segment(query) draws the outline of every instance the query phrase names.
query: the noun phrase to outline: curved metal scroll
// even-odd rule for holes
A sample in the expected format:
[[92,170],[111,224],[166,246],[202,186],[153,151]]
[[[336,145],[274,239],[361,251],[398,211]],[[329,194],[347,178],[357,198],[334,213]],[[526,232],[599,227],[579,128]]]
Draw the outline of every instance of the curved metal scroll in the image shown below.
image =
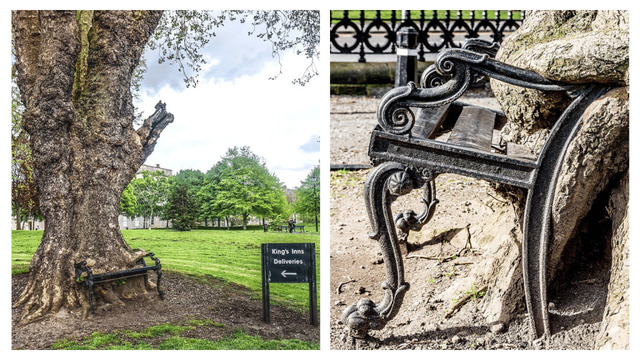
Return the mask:
[[470,84],[486,76],[514,85],[544,91],[566,91],[570,93],[575,90],[575,86],[551,81],[533,71],[519,68],[492,59],[493,51],[488,45],[478,42],[469,44],[471,48],[483,46],[487,49],[480,53],[464,49],[448,49],[440,53],[436,59],[435,63],[424,72],[421,78],[421,87],[419,88],[413,83],[393,89],[385,94],[380,103],[377,114],[379,125],[387,132],[398,135],[402,135],[410,133],[414,123],[415,116],[409,107],[436,107],[451,103],[459,98],[466,90]]
[[[370,329],[374,330],[383,328],[387,322],[396,315],[401,305],[405,293],[409,288],[409,284],[405,281],[402,256],[395,228],[396,223],[401,225],[401,232],[406,233],[410,230],[419,230],[433,215],[437,201],[435,197],[435,187],[432,180],[432,174],[426,172],[422,174],[399,163],[387,162],[373,169],[366,181],[364,186],[365,192],[366,206],[372,228],[370,238],[377,240],[381,249],[388,278],[382,284],[385,294],[383,300],[377,305],[369,299],[361,299],[358,303],[347,308],[342,315],[343,320],[349,327],[353,337],[364,337]],[[425,197],[421,200],[425,205],[423,210],[420,214],[416,214],[412,211],[406,211],[395,217],[391,214],[391,205],[397,198],[425,185]]]

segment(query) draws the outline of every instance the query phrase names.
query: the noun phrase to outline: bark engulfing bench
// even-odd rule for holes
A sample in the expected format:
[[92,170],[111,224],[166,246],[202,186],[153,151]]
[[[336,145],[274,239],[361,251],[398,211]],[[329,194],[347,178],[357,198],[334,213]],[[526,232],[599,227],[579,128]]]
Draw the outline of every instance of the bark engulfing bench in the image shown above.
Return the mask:
[[[164,291],[160,290],[160,285],[162,274],[160,260],[151,252],[144,256],[153,260],[155,264],[147,267],[143,256],[136,264],[136,268],[107,273],[93,274],[92,269],[87,264],[86,260],[74,264],[75,268],[75,279],[77,283],[85,283],[88,288],[90,305],[92,310],[97,309],[93,301],[94,295],[94,288],[95,284],[121,280],[135,277],[144,276],[146,282],[147,272],[150,271],[155,271],[157,275],[157,290],[161,299],[164,299]],[[86,276],[82,275],[86,272]]]
[[[453,173],[520,187],[528,190],[525,210],[522,246],[525,293],[532,331],[536,338],[550,333],[547,299],[547,277],[546,273],[547,249],[551,228],[551,211],[558,174],[567,148],[580,127],[582,115],[587,106],[609,89],[602,86],[590,84],[578,86],[551,81],[534,72],[504,64],[492,58],[497,53],[498,44],[470,38],[461,49],[448,49],[439,54],[434,64],[423,73],[419,88],[413,83],[392,89],[381,100],[377,114],[379,124],[372,133],[369,148],[369,155],[374,166],[364,185],[366,206],[372,228],[371,237],[379,242],[387,270],[387,279],[382,284],[385,294],[379,305],[368,299],[363,299],[343,311],[343,321],[349,326],[352,336],[364,337],[370,329],[381,329],[399,310],[409,285],[404,278],[402,247],[410,230],[418,231],[434,215],[437,202],[434,180],[439,173]],[[466,90],[470,84],[488,76],[513,85],[544,91],[566,92],[572,99],[553,127],[541,152],[536,156],[517,144],[496,144],[494,133],[507,123],[505,115],[501,112],[469,105],[456,101]],[[417,188],[424,188],[424,208],[419,215],[410,210],[394,216],[390,205],[399,197]],[[447,141],[435,136],[450,131]]]

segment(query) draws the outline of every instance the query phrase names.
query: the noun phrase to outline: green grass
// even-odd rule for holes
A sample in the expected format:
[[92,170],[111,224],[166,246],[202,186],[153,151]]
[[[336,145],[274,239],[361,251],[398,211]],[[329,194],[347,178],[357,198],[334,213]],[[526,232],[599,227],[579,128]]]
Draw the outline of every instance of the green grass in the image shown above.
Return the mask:
[[107,334],[100,332],[96,332],[77,340],[67,338],[56,341],[50,348],[54,350],[179,350],[306,350],[319,349],[319,343],[314,343],[297,340],[265,340],[258,336],[250,336],[244,330],[238,329],[234,330],[232,334],[217,341],[185,337],[181,336],[185,331],[193,329],[197,326],[218,326],[209,319],[203,319],[201,323],[190,326],[184,326],[169,324],[156,325],[138,332],[124,330],[111,332]]
[[23,273],[27,273],[29,270],[29,264],[34,253],[41,240],[43,231],[36,231],[12,231],[12,275]]
[[[332,20],[332,23],[337,23],[343,16],[343,10],[331,10],[331,18],[337,20]],[[348,10],[349,18],[353,21],[358,21],[360,14],[360,10]],[[374,19],[376,16],[376,10],[365,10],[365,19]],[[392,10],[381,10],[381,19],[390,19]],[[420,15],[420,10],[411,10],[411,19],[419,19]],[[447,10],[437,10],[437,19],[444,19]],[[496,10],[487,10],[487,17],[491,20],[495,19]],[[471,10],[462,10],[462,19],[469,19],[470,17]],[[500,19],[508,19],[508,10],[500,10]],[[513,11],[513,18],[516,20],[521,19],[521,11]],[[474,10],[475,16],[477,20],[482,18],[482,10]],[[425,19],[432,19],[432,10],[425,10]],[[457,19],[457,10],[449,10],[451,19]],[[401,18],[404,10],[396,10],[396,17]]]
[[[123,230],[122,232],[128,244],[133,248],[140,248],[149,252],[153,251],[162,263],[163,271],[172,272],[204,279],[208,276],[242,285],[248,288],[253,298],[260,299],[262,286],[261,279],[261,260],[260,243],[285,243],[308,242],[315,243],[318,287],[320,283],[320,271],[319,267],[320,251],[319,236],[312,234],[296,234],[265,232],[261,230],[234,231],[218,230],[195,230],[184,232],[160,229],[152,230]],[[12,274],[16,274],[28,272],[28,265],[40,241],[43,231],[12,231]],[[303,311],[308,311],[309,297],[308,284],[270,284],[271,303],[281,305]]]
[[158,349],[165,350],[319,350],[319,344],[306,342],[295,339],[283,340],[264,340],[258,336],[251,336],[240,330],[235,330],[231,336],[222,339],[218,341],[213,341],[202,339],[185,338],[178,336],[170,337],[164,340],[158,347]]

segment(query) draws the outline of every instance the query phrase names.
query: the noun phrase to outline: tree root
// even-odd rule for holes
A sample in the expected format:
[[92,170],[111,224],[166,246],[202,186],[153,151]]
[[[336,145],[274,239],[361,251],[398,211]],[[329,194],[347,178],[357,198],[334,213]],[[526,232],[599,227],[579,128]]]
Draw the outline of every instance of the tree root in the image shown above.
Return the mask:
[[488,288],[488,285],[484,285],[479,291],[473,292],[468,293],[464,296],[450,308],[450,310],[445,314],[444,318],[447,319],[451,317],[456,310],[460,308],[465,304],[472,298],[475,296],[478,296],[479,293],[486,292]]
[[341,282],[338,286],[336,290],[336,293],[339,294],[341,293],[341,289],[343,285],[353,282],[355,282],[355,280],[354,280],[349,277],[349,280],[344,282]]

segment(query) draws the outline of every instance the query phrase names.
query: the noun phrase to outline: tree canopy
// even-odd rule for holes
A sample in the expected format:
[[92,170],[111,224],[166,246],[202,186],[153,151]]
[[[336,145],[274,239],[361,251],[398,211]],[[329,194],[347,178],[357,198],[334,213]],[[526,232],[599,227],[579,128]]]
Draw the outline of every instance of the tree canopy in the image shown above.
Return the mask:
[[165,214],[166,218],[173,220],[173,228],[180,231],[190,230],[195,228],[200,217],[200,201],[199,191],[203,185],[204,175],[200,170],[182,170],[172,177],[169,185],[167,203]]
[[309,173],[306,178],[302,181],[300,187],[295,192],[296,199],[294,205],[294,209],[296,213],[303,215],[303,217],[312,218],[316,220],[319,214],[320,202],[320,172],[319,165],[316,165]]
[[232,216],[243,216],[243,227],[246,228],[248,216],[274,217],[283,212],[287,203],[284,193],[284,187],[276,176],[269,172],[263,159],[252,152],[249,147],[234,147],[227,150],[226,154],[222,156],[221,160],[208,172],[202,192],[203,202],[202,206],[203,212],[219,217]]

